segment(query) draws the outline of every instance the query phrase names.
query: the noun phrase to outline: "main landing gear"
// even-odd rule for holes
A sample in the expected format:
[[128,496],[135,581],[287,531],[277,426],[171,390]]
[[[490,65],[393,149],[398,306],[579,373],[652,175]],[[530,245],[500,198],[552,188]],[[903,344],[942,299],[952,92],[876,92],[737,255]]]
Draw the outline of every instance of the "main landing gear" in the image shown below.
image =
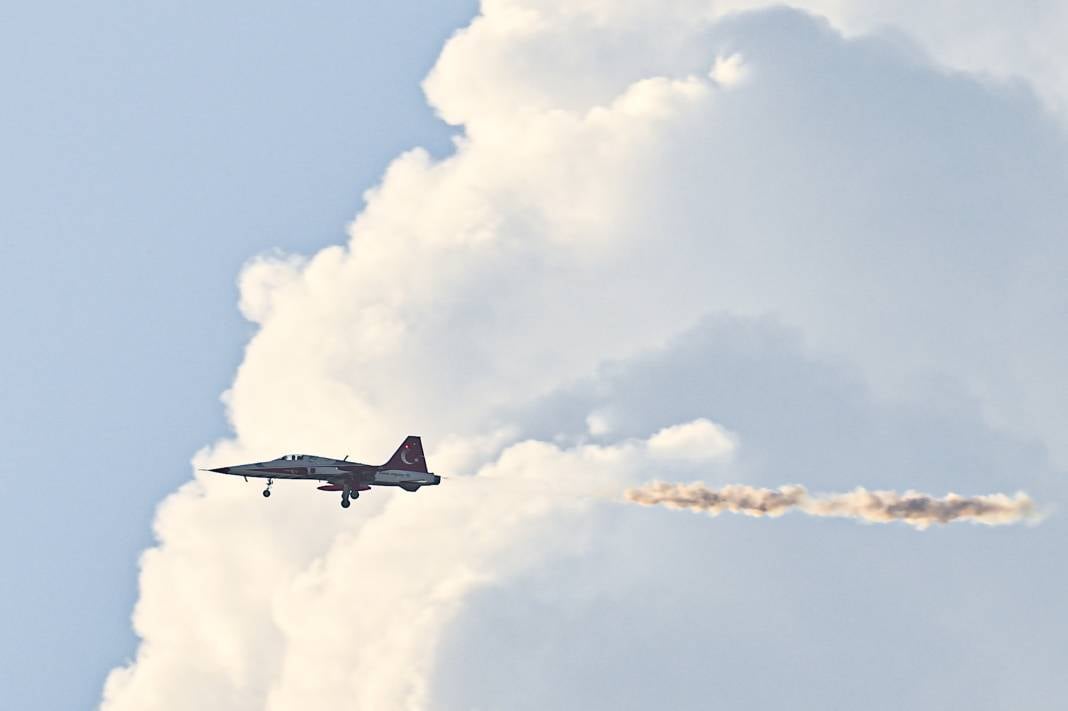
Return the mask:
[[341,504],[342,508],[349,508],[350,504],[350,499],[354,500],[359,497],[359,491],[346,489],[342,491],[342,495]]
[[269,479],[266,487],[262,493],[263,497],[268,498],[271,496],[270,488],[273,483],[273,479]]

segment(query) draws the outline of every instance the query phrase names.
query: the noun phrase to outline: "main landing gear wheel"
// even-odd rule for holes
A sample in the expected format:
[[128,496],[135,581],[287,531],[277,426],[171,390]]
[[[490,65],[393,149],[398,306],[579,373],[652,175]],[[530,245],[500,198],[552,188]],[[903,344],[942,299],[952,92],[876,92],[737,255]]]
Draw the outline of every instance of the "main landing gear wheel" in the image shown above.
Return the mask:
[[351,502],[350,499],[356,499],[359,495],[359,491],[350,490],[346,490],[342,492],[341,506],[344,508],[348,508]]

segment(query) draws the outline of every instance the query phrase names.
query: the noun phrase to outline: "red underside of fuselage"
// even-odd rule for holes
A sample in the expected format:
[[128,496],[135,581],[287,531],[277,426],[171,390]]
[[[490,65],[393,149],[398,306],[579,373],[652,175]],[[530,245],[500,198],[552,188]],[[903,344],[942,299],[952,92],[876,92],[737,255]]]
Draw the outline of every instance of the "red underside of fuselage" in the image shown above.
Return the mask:
[[[343,491],[344,487],[336,484],[329,484],[317,487],[318,491],[337,492]],[[370,490],[370,485],[360,483],[350,486],[350,491],[359,491]]]

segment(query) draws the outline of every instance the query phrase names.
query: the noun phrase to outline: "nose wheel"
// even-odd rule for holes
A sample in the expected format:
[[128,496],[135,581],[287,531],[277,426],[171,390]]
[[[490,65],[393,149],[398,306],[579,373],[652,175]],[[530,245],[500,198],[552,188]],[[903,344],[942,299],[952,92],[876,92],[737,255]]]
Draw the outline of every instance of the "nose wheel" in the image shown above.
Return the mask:
[[271,496],[271,492],[270,488],[273,483],[273,479],[269,479],[266,487],[262,493],[263,497],[268,498]]

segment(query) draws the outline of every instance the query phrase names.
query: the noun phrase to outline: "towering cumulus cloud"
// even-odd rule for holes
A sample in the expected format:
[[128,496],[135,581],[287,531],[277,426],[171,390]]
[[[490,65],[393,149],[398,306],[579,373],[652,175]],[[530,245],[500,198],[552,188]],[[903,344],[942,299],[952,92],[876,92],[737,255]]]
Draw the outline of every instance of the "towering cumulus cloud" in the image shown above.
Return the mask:
[[[649,479],[694,480],[723,495],[723,483],[799,479],[816,490],[1027,491],[1042,503],[1063,500],[1068,459],[1068,332],[1062,326],[1068,298],[1068,159],[1064,127],[1024,82],[992,79],[1027,61],[1028,41],[993,71],[972,75],[946,68],[987,68],[961,22],[919,36],[920,44],[959,48],[926,55],[908,33],[918,14],[877,32],[826,2],[831,19],[785,8],[727,13],[742,6],[684,0],[485,0],[478,17],[449,40],[423,86],[435,111],[456,128],[455,152],[439,161],[418,148],[398,157],[366,197],[346,242],[311,255],[255,258],[240,275],[241,310],[258,327],[225,400],[234,434],[195,455],[197,468],[266,459],[291,450],[383,461],[404,434],[420,434],[443,485],[417,493],[371,491],[346,512],[313,488],[281,482],[268,502],[238,479],[201,473],[161,503],[154,523],[158,543],[143,556],[133,625],[141,641],[134,659],[109,674],[102,698],[105,711],[232,709],[706,708],[711,687],[724,708],[1051,708],[1068,695],[1065,646],[1051,621],[1061,610],[1063,525],[1056,516],[1035,528],[948,527],[937,535],[895,536],[878,527],[813,526],[789,516],[768,527],[658,515],[610,501]],[[914,524],[960,514],[992,522],[995,509],[1026,514],[1025,499],[896,499],[876,491],[824,499],[794,489],[766,494],[764,506],[795,505],[810,513],[903,517]]]
[[661,505],[672,508],[704,512],[714,516],[726,511],[753,516],[780,516],[791,510],[797,510],[812,516],[850,518],[873,523],[901,521],[922,530],[933,524],[944,524],[956,521],[967,521],[989,525],[1001,525],[1015,523],[1035,516],[1035,508],[1030,498],[1023,493],[1012,497],[1002,494],[967,497],[951,494],[941,498],[917,492],[870,491],[860,488],[848,493],[812,496],[801,485],[789,485],[774,489],[759,488],[743,485],[728,485],[716,490],[699,483],[677,484],[655,482],[625,491],[626,500],[646,506]]

